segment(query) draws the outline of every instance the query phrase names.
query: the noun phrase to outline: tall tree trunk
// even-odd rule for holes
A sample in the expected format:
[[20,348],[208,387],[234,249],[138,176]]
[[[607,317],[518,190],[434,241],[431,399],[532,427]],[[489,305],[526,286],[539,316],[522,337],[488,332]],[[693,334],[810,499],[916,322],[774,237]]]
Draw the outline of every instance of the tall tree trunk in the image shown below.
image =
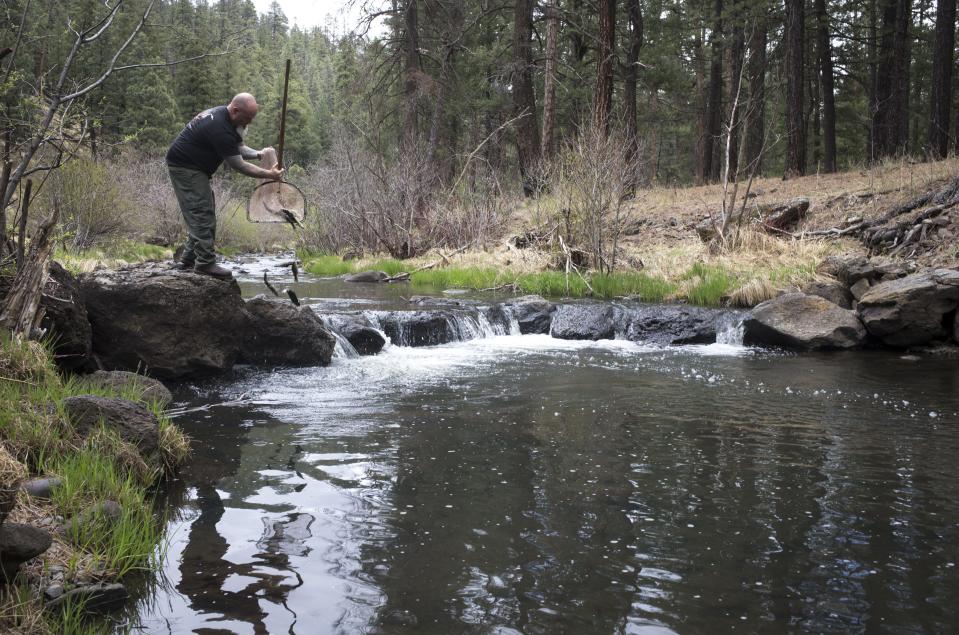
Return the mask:
[[626,5],[628,15],[629,47],[624,75],[624,110],[626,142],[626,159],[629,167],[630,175],[626,190],[630,193],[634,192],[638,184],[638,168],[637,164],[639,149],[639,144],[637,126],[637,89],[639,62],[639,58],[643,41],[643,20],[639,0],[627,0]]
[[532,49],[532,16],[534,0],[516,0],[514,12],[512,94],[515,114],[519,118],[515,125],[515,132],[520,173],[525,196],[533,196],[537,190],[536,175],[537,163],[540,149],[533,82]]
[[417,0],[406,0],[404,12],[405,39],[404,43],[405,55],[405,77],[404,84],[405,112],[402,143],[411,149],[415,145],[418,134],[417,113],[418,91],[419,76],[421,72],[418,36],[418,21]]
[[867,60],[869,71],[868,97],[869,113],[872,123],[870,128],[867,146],[867,158],[870,163],[878,159],[878,144],[876,122],[876,118],[879,111],[879,90],[878,81],[879,55],[878,6],[879,0],[869,0],[868,12]]
[[911,0],[882,0],[882,20],[878,56],[876,107],[873,116],[873,133],[876,159],[905,152],[908,146],[908,122],[910,62],[909,29],[911,22]]
[[598,0],[599,25],[596,80],[593,106],[595,125],[606,134],[609,132],[613,90],[615,29],[616,0]]
[[836,131],[836,121],[834,91],[834,84],[829,24],[826,9],[825,0],[815,0],[815,6],[817,25],[817,43],[822,101],[823,155],[823,171],[827,173],[835,172],[837,168]]
[[715,0],[713,29],[710,37],[711,49],[710,74],[706,110],[706,135],[704,142],[702,161],[706,180],[711,182],[718,180],[720,169],[719,155],[720,145],[719,140],[722,134],[722,89],[723,79],[722,75],[723,57],[723,22],[722,18],[723,6],[723,0]]
[[910,76],[911,70],[911,45],[910,30],[912,19],[912,7],[911,0],[899,0],[894,43],[895,77],[894,92],[895,116],[895,128],[893,142],[893,152],[899,156],[908,153],[909,149]]
[[710,167],[708,158],[712,156],[711,146],[708,141],[707,128],[708,85],[706,75],[705,54],[703,48],[705,33],[705,25],[696,34],[694,42],[694,62],[696,94],[698,98],[697,106],[695,156],[695,184],[700,185],[706,183]]
[[931,108],[927,144],[927,150],[933,158],[941,159],[948,155],[950,136],[949,136],[952,99],[952,75],[954,60],[955,26],[956,18],[956,0],[938,0],[936,14],[935,40],[934,44],[931,89]]
[[554,152],[554,134],[556,109],[555,94],[555,78],[557,63],[557,52],[558,46],[557,39],[559,28],[559,15],[558,0],[547,0],[546,12],[547,24],[547,34],[544,79],[544,93],[542,142],[541,153],[542,159],[547,162],[552,159]]
[[746,102],[742,85],[744,70],[745,43],[743,5],[741,1],[737,0],[733,5],[727,29],[731,36],[728,49],[727,72],[727,81],[728,107],[726,116],[727,126],[726,134],[730,137],[729,142],[726,146],[729,154],[728,159],[729,178],[734,180],[739,170],[739,153],[743,116],[743,112]]
[[758,175],[762,173],[762,159],[765,143],[765,98],[766,50],[768,38],[766,8],[758,6],[749,35],[749,63],[748,67],[749,83],[749,98],[745,129],[747,135],[745,151],[748,171]]
[[786,88],[786,150],[784,179],[805,174],[805,142],[803,109],[804,105],[804,46],[804,0],[785,0]]

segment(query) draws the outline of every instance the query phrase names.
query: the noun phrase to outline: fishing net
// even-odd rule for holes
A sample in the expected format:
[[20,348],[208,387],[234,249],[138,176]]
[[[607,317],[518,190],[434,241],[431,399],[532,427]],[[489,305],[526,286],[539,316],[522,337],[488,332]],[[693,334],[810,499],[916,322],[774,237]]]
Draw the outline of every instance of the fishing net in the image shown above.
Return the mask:
[[247,217],[249,221],[259,223],[286,222],[294,225],[302,222],[306,214],[306,199],[302,192],[293,184],[283,181],[267,181],[256,186],[248,202],[247,209]]

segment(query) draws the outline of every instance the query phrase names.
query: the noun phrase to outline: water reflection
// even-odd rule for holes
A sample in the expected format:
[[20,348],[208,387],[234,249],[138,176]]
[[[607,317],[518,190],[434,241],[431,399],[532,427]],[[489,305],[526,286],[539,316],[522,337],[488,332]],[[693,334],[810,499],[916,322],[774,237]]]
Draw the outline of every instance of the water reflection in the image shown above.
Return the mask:
[[875,354],[788,356],[697,347],[675,352],[641,348],[627,342],[573,343],[528,336],[496,338],[427,349],[392,349],[374,358],[339,360],[327,369],[251,372],[179,397],[189,403],[251,395],[247,405],[218,408],[179,420],[195,438],[197,455],[182,477],[190,492],[173,532],[167,575],[171,585],[140,617],[147,632],[352,633],[709,633],[739,630],[946,632],[959,623],[959,487],[953,473],[959,454],[959,371],[954,363]]

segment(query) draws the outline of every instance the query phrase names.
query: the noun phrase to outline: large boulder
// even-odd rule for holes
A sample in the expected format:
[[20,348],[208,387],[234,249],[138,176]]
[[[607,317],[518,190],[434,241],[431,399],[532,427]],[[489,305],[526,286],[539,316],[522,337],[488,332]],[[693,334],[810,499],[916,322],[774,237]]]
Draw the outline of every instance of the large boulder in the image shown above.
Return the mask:
[[299,307],[284,301],[273,300],[260,296],[246,302],[246,308],[250,316],[250,324],[247,336],[243,338],[241,345],[241,357],[252,364],[265,364],[293,366],[329,365],[335,345],[335,339],[318,315],[308,307]]
[[[49,276],[44,285],[40,303],[44,316],[40,323],[41,328],[45,329],[49,335],[53,346],[54,360],[61,369],[69,371],[80,369],[89,363],[92,347],[92,331],[77,279],[59,264],[53,261],[50,266]],[[0,299],[5,297],[14,278],[3,276],[0,280]]]
[[98,370],[88,376],[88,381],[94,385],[112,389],[118,392],[128,390],[136,393],[138,400],[147,403],[155,402],[161,407],[165,407],[172,402],[172,393],[161,382],[153,378],[127,371],[106,371]]
[[553,315],[550,333],[554,338],[572,340],[589,340],[614,339],[616,331],[616,310],[614,306],[609,304],[590,303],[560,305]]
[[869,333],[889,346],[904,347],[924,344],[936,339],[946,339],[952,335],[947,317],[959,307],[959,271],[944,269],[936,269],[881,283],[869,289],[862,297],[858,306],[858,311]]
[[539,296],[531,295],[517,298],[490,308],[488,316],[491,322],[499,323],[508,328],[515,318],[521,334],[546,334],[550,332],[552,318],[556,308],[554,304]]
[[88,395],[79,395],[63,399],[63,406],[69,420],[80,435],[85,437],[102,424],[108,430],[116,431],[123,440],[135,445],[143,455],[149,456],[159,448],[159,424],[155,415],[143,405],[129,400]]
[[374,328],[365,317],[358,315],[333,314],[325,316],[332,330],[347,340],[360,355],[373,355],[381,351],[386,343],[386,339],[380,331]]
[[728,312],[705,308],[677,305],[648,305],[630,309],[626,313],[626,321],[625,337],[632,341],[664,345],[707,344],[716,342],[718,320]]
[[764,302],[754,308],[750,316],[744,322],[743,343],[749,345],[767,345],[810,350],[855,348],[862,345],[866,338],[866,331],[855,312],[844,309],[821,297],[797,293],[788,293]]
[[93,348],[95,357],[103,368],[144,372],[159,378],[177,378],[216,374],[229,370],[237,359],[250,320],[236,283],[189,272],[176,272],[156,266],[139,266],[122,269],[96,271],[80,276],[80,287],[93,330]]
[[830,301],[844,309],[851,309],[853,297],[848,287],[840,282],[823,280],[824,281],[814,281],[807,285],[803,291],[808,295],[818,296]]

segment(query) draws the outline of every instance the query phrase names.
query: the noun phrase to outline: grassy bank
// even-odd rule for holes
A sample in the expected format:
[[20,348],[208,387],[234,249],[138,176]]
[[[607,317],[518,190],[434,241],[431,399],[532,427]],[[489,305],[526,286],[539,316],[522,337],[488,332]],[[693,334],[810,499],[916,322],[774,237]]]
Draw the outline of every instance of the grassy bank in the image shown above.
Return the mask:
[[[686,302],[700,306],[751,306],[773,296],[779,288],[804,283],[815,276],[815,260],[772,268],[754,267],[734,268],[721,261],[713,265],[695,261],[688,267],[667,276],[628,271],[606,274],[547,271],[521,271],[501,266],[450,266],[414,272],[409,278],[412,288],[440,290],[445,289],[501,290],[524,294],[535,294],[550,298],[632,298],[647,302]],[[306,270],[318,276],[336,276],[368,270],[381,270],[392,276],[415,269],[429,259],[406,261],[387,259],[371,259],[344,261],[337,255],[303,255]]]
[[[64,414],[62,403],[69,396],[89,394],[139,400],[139,390],[133,387],[116,391],[97,386],[80,377],[62,377],[55,368],[48,348],[36,342],[19,342],[4,334],[0,339],[0,452],[6,465],[3,488],[10,488],[25,475],[58,477],[62,481],[50,501],[39,501],[21,492],[7,521],[54,527],[63,523],[61,532],[54,532],[54,545],[40,557],[23,565],[18,581],[8,587],[0,603],[0,631],[32,633],[101,632],[100,624],[81,620],[82,607],[71,607],[59,612],[44,612],[36,593],[49,583],[52,570],[62,571],[66,584],[119,580],[156,569],[162,554],[163,521],[154,517],[152,488],[184,459],[188,449],[186,437],[163,414],[157,403],[147,403],[160,420],[160,450],[156,456],[143,457],[136,448],[103,428],[81,439]],[[120,504],[118,517],[96,511],[105,500]]]

